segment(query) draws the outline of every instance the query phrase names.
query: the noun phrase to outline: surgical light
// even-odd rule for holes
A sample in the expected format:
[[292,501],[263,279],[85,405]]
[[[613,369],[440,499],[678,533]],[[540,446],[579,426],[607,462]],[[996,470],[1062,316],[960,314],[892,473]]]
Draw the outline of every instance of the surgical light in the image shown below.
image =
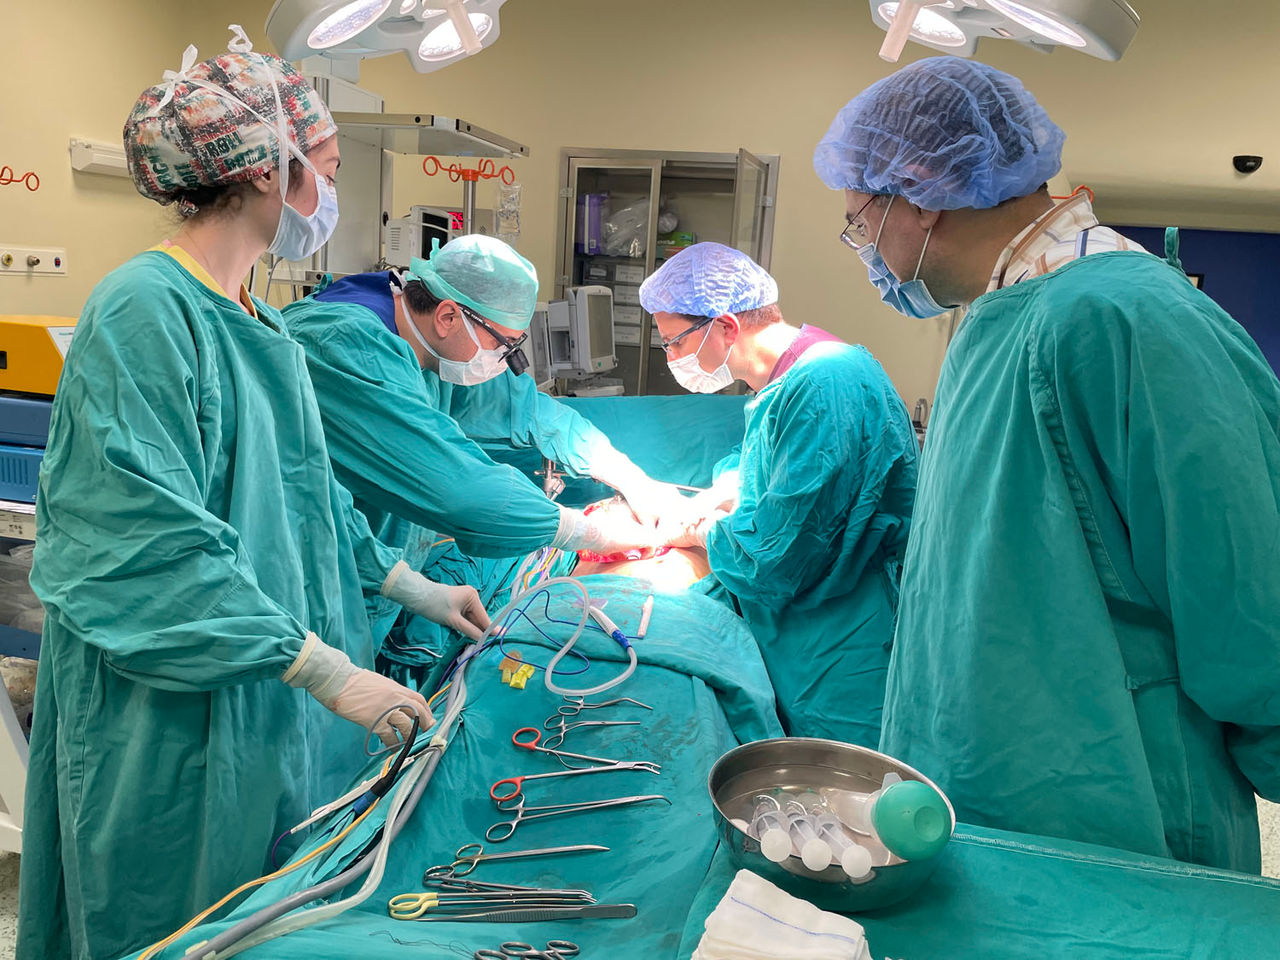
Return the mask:
[[403,51],[417,72],[431,72],[478,52],[494,43],[500,34],[499,9],[506,0],[276,0],[267,17],[266,32],[283,58],[295,61],[317,56],[351,65],[364,58]]
[[391,0],[354,0],[343,5],[319,23],[310,33],[307,38],[307,45],[314,50],[322,50],[335,46],[352,38],[376,21],[390,6]]
[[1086,47],[1086,40],[1077,32],[1058,20],[1025,4],[1009,0],[986,0],[989,7],[1052,42],[1080,48]]
[[[939,13],[925,7],[917,12],[910,31],[911,37],[930,43],[946,47],[964,46],[969,40],[961,29]],[[891,21],[896,17],[900,4],[894,0],[880,4],[879,13],[885,19]]]
[[896,62],[908,40],[949,53],[967,57],[974,57],[979,39],[1008,39],[1047,53],[1061,45],[1103,60],[1118,60],[1130,45],[1141,22],[1137,12],[1124,0],[899,0],[868,0],[873,22],[887,32],[880,56]]
[[[419,47],[418,54],[422,59],[431,62],[453,58],[464,51],[464,43],[455,24],[447,20],[429,33]],[[482,42],[493,26],[491,18],[483,14],[469,14],[469,20],[477,41]]]

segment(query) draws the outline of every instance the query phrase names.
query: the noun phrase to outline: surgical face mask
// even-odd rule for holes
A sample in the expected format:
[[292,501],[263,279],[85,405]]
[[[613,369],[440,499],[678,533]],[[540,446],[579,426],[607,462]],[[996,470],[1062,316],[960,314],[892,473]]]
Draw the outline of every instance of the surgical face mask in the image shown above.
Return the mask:
[[732,384],[735,378],[729,369],[727,361],[732,352],[732,345],[722,363],[713,373],[708,373],[703,370],[698,359],[701,349],[705,346],[713,325],[709,325],[698,350],[691,354],[673,360],[668,357],[667,364],[673,377],[686,390],[696,393],[714,393]]
[[891,199],[883,217],[875,240],[858,248],[857,253],[868,269],[869,279],[879,292],[881,300],[905,316],[920,319],[932,317],[945,312],[950,308],[941,305],[933,298],[924,281],[918,277],[932,231],[932,227],[927,234],[917,264],[915,276],[908,283],[901,283],[888,267],[878,250],[878,242],[895,195]]
[[471,339],[476,344],[476,351],[472,358],[466,361],[457,361],[448,359],[439,354],[427,341],[409,314],[402,295],[400,300],[407,326],[421,346],[438,360],[440,378],[449,383],[465,386],[475,385],[498,377],[508,368],[503,347],[488,349],[482,347],[471,323],[465,317],[461,319]]
[[335,230],[339,214],[336,191],[315,169],[310,163],[304,160],[304,165],[312,174],[318,193],[318,203],[315,211],[309,215],[303,215],[284,199],[286,177],[281,176],[282,206],[277,232],[267,251],[291,262],[308,258],[327,242]]

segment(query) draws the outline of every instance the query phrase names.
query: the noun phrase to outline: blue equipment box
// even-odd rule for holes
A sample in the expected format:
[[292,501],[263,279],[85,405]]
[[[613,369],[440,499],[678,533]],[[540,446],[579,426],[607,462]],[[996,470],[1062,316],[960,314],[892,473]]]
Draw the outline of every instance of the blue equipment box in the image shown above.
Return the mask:
[[0,499],[34,503],[36,499],[37,485],[40,464],[44,454],[43,447],[28,447],[9,444],[0,444]]
[[44,448],[47,444],[52,405],[52,399],[35,398],[0,392],[0,443]]

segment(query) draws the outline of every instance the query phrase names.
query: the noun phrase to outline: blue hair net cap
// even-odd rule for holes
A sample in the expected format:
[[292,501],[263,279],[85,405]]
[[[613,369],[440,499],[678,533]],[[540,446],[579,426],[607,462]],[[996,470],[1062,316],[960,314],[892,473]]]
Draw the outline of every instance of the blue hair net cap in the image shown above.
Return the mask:
[[831,189],[851,189],[862,193],[899,195],[923,208],[933,210],[993,207],[1009,199],[1032,194],[1060,171],[1064,134],[1017,78],[979,62],[949,56],[924,59],[903,68],[865,89],[839,111],[829,130],[814,152],[814,169]]
[[650,314],[661,312],[707,317],[750,310],[777,303],[778,291],[776,281],[747,255],[733,248],[715,242],[701,242],[684,249],[668,260],[640,286],[639,296],[641,304]]
[[430,260],[415,258],[411,260],[407,278],[421,280],[436,299],[449,299],[469,308],[490,322],[515,330],[524,330],[529,327],[537,299],[538,281],[535,267],[510,246],[497,238],[476,234],[456,238],[441,247],[435,240]]

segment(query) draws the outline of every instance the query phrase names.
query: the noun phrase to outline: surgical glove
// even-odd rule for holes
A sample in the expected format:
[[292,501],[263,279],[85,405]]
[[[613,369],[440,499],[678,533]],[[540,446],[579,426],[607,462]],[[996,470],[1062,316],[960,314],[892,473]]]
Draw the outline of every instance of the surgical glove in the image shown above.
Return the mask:
[[313,633],[308,633],[302,651],[281,678],[289,685],[306,689],[318,702],[336,714],[373,732],[388,746],[394,746],[403,738],[410,736],[414,712],[419,716],[419,730],[431,727],[433,719],[424,697],[373,671],[356,667],[345,653],[324,643]]
[[684,498],[676,486],[653,480],[624,454],[607,444],[603,444],[592,453],[589,472],[592,478],[613,488],[622,494],[640,522],[651,526],[655,525]]
[[655,548],[662,545],[662,538],[657,528],[643,525],[621,512],[607,510],[597,511],[588,516],[579,511],[561,507],[560,527],[552,545],[560,549],[577,551],[585,550],[604,555],[620,553],[637,548]]
[[674,548],[699,548],[705,550],[707,536],[716,522],[729,515],[729,511],[717,508],[707,515],[697,517],[681,525],[665,525],[658,530],[663,542],[662,545]]
[[684,515],[692,499],[682,494],[679,488],[672,484],[656,481],[642,475],[642,479],[617,488],[641,523],[647,525],[656,525],[673,515]]
[[399,561],[389,573],[381,589],[381,594],[412,612],[434,622],[450,628],[473,640],[479,640],[482,634],[489,626],[490,620],[478,593],[474,587],[446,585],[431,581]]

